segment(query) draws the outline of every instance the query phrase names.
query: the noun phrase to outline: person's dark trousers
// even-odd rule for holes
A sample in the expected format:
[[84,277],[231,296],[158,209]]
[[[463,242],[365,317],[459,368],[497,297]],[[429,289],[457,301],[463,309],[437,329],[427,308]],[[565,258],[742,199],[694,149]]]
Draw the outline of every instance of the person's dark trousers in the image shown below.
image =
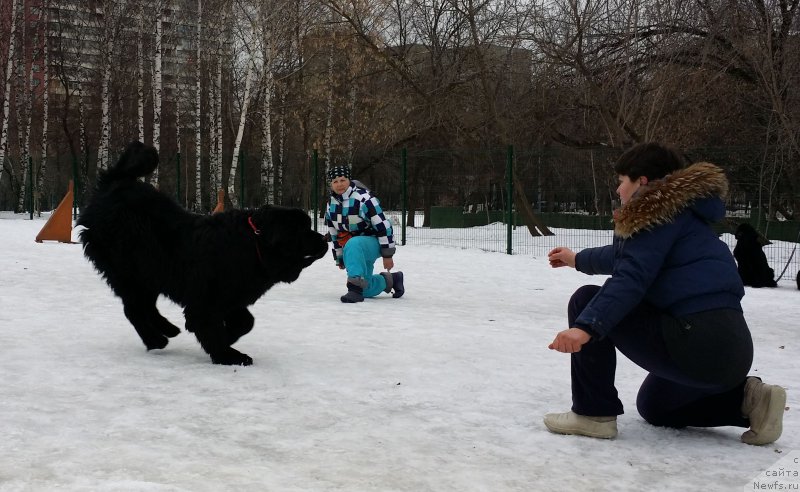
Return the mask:
[[[670,355],[662,333],[663,314],[653,306],[642,303],[630,313],[603,339],[592,338],[579,352],[571,354],[573,412],[587,416],[609,416],[623,414],[623,407],[614,384],[616,368],[616,348],[632,361],[650,373],[640,388],[636,406],[643,418],[653,425],[676,427],[694,426],[707,427],[729,425],[749,428],[749,422],[741,413],[745,376],[733,384],[710,383],[688,375],[680,368]],[[574,326],[574,321],[599,290],[599,286],[590,285],[579,288],[569,300],[568,317],[570,327]]]

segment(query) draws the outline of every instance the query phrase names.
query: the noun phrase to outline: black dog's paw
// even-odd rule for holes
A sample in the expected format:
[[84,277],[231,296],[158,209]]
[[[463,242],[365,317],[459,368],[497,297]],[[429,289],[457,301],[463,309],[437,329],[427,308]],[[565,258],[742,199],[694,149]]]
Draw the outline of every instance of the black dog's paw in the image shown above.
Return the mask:
[[144,342],[148,351],[156,349],[162,349],[166,347],[168,343],[168,338],[161,336],[150,336],[145,340],[143,339]]
[[240,352],[232,348],[228,348],[221,352],[210,354],[213,363],[223,365],[234,365],[247,366],[252,365],[253,359],[246,354]]
[[246,309],[239,309],[228,313],[225,318],[226,341],[228,345],[232,345],[238,341],[242,336],[250,332],[254,325],[254,318],[250,312]]
[[180,329],[165,319],[163,319],[157,323],[157,328],[160,333],[167,337],[171,338],[176,336],[180,333]]

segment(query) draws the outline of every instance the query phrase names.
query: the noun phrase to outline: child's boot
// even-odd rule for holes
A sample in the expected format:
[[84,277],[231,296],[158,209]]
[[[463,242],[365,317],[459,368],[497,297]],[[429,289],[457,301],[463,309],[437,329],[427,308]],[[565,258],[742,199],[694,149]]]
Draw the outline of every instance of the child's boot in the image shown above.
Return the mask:
[[363,288],[359,286],[349,282],[347,284],[348,292],[340,298],[341,302],[346,303],[355,303],[364,301]]
[[394,292],[392,298],[398,298],[402,297],[405,291],[403,281],[403,272],[396,272],[391,274],[393,281],[393,288]]
[[391,272],[381,272],[381,274],[384,278],[386,282],[386,287],[383,292],[390,293],[394,291],[392,298],[397,298],[401,297],[404,293],[403,276],[402,272],[389,273]]

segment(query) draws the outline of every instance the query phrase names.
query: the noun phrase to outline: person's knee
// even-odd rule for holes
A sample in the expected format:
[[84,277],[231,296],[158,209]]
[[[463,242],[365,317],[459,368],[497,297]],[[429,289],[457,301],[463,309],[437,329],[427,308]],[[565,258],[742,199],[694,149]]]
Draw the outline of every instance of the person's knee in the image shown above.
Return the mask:
[[576,290],[572,295],[568,304],[569,318],[570,324],[577,316],[585,307],[597,293],[600,289],[600,286],[594,285],[584,285]]
[[348,240],[344,248],[343,254],[347,257],[351,257],[356,256],[360,258],[362,257],[369,261],[370,259],[374,261],[374,257],[379,256],[379,248],[377,238],[370,236],[355,236]]
[[572,295],[571,300],[576,299],[586,299],[591,300],[592,297],[594,297],[601,287],[597,285],[584,285],[576,290]]
[[663,426],[663,416],[654,405],[649,404],[647,401],[642,399],[640,395],[637,399],[636,405],[639,415],[648,423],[655,426]]
[[653,398],[645,392],[640,391],[637,397],[636,405],[639,415],[650,425],[662,427],[680,427],[673,420],[665,408],[664,402],[657,398]]
[[368,236],[354,236],[347,241],[345,248],[350,247],[350,249],[362,249],[371,242],[370,241],[374,240],[374,237]]

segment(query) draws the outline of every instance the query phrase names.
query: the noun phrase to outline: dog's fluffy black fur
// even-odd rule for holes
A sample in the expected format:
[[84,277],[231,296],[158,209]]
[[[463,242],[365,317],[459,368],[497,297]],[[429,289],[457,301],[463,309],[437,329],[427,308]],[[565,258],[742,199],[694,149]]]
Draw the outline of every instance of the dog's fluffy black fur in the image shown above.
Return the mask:
[[99,175],[97,186],[89,204],[81,213],[78,224],[85,227],[80,236],[86,257],[91,261],[123,303],[124,313],[135,328],[148,350],[165,348],[169,338],[178,335],[180,330],[157,312],[156,301],[159,295],[164,295],[183,307],[186,330],[193,333],[215,364],[250,365],[253,359],[230,346],[252,329],[255,321],[248,308],[276,283],[295,281],[303,269],[326,254],[328,247],[322,235],[312,230],[310,218],[303,210],[268,206],[252,210],[233,210],[211,215],[194,214],[185,210],[169,197],[137,179],[152,172],[159,163],[156,149],[134,141],[127,148],[117,163]]
[[776,287],[777,283],[774,279],[774,270],[769,266],[762,248],[765,244],[769,244],[768,240],[762,236],[748,223],[740,223],[735,232],[736,244],[733,251],[734,256],[737,262],[738,271],[744,284],[753,287]]

